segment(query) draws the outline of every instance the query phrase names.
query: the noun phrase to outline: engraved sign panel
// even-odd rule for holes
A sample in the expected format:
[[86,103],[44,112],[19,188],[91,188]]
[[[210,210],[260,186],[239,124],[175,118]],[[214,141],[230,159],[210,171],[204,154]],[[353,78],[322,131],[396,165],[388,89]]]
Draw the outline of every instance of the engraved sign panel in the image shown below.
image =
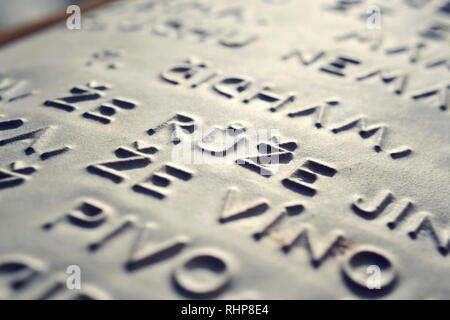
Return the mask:
[[450,1],[364,1],[225,0],[119,1],[82,15],[82,29],[68,29],[64,23],[0,48],[0,299],[420,299],[449,298],[450,246]]

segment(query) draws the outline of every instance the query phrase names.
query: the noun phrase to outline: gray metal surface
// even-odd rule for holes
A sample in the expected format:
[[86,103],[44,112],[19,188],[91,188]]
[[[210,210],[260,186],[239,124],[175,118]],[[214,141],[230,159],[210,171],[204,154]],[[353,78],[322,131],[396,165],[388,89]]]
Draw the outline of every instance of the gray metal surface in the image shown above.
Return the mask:
[[[69,30],[63,25],[0,49],[0,170],[0,297],[6,299],[68,298],[161,299],[210,298],[225,299],[270,299],[449,298],[450,182],[449,46],[450,10],[445,1],[311,1],[277,0],[228,1],[124,1],[82,17],[82,30]],[[237,164],[231,148],[220,163],[177,163],[173,158],[173,149],[187,142],[195,154],[210,142],[192,140],[193,131],[226,128],[234,123],[247,129],[275,129],[287,158],[268,176],[263,176],[255,163]],[[71,265],[80,266],[82,290],[66,289],[67,269]],[[369,289],[366,284],[372,274],[368,265],[381,269],[380,289]],[[381,28],[369,27],[373,6],[381,9]]]

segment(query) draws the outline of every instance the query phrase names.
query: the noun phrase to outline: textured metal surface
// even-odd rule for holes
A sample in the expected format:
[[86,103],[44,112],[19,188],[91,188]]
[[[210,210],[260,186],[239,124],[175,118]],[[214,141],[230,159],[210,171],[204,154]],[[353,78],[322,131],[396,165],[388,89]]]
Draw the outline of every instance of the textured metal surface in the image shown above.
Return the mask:
[[[63,25],[1,49],[0,155],[0,297],[10,299],[95,297],[159,299],[208,298],[230,299],[269,298],[278,299],[449,298],[450,117],[448,108],[450,8],[446,1],[377,1],[382,13],[381,29],[367,29],[369,3],[362,1],[252,1],[125,1],[83,18],[82,30],[67,30]],[[192,142],[194,153],[210,142],[193,141],[185,130],[226,128],[234,122],[249,129],[272,129],[278,131],[288,158],[270,177],[259,174],[253,165],[237,165],[231,149],[224,164],[175,164],[171,154],[179,144],[172,134],[176,129],[182,143]],[[67,266],[79,265],[82,277],[82,291],[65,290]],[[381,289],[368,290],[365,284],[369,264],[382,268]]]

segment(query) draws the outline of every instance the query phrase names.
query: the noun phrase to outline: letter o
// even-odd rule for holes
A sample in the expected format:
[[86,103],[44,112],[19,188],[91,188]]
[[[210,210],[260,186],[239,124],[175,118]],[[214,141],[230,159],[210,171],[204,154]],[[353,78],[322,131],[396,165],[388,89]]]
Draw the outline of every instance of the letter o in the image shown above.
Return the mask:
[[367,278],[371,275],[366,272],[368,266],[374,265],[379,267],[381,273],[379,287],[382,292],[393,287],[398,279],[398,274],[394,264],[394,260],[388,253],[373,246],[366,246],[359,246],[352,251],[348,253],[342,267],[342,271],[345,277],[352,285],[356,285],[358,289],[368,290],[376,292],[378,290],[372,290],[367,287]]
[[175,269],[173,273],[173,279],[177,287],[185,294],[196,296],[211,296],[220,294],[231,282],[232,278],[232,263],[228,256],[216,249],[199,249],[192,252],[184,258],[180,264]]

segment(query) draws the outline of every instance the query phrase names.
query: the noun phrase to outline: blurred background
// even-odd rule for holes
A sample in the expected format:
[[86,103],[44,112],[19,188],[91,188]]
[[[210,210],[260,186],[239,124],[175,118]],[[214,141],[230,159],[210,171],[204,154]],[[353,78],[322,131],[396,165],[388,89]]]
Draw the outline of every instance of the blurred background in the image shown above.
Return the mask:
[[41,19],[56,12],[66,9],[70,4],[78,4],[90,1],[88,0],[0,0],[0,30],[5,30],[32,21]]
[[69,16],[66,12],[69,5],[79,5],[83,14],[88,11],[113,1],[115,0],[0,0],[0,46],[4,45],[23,37],[48,27],[56,23],[62,22]]

